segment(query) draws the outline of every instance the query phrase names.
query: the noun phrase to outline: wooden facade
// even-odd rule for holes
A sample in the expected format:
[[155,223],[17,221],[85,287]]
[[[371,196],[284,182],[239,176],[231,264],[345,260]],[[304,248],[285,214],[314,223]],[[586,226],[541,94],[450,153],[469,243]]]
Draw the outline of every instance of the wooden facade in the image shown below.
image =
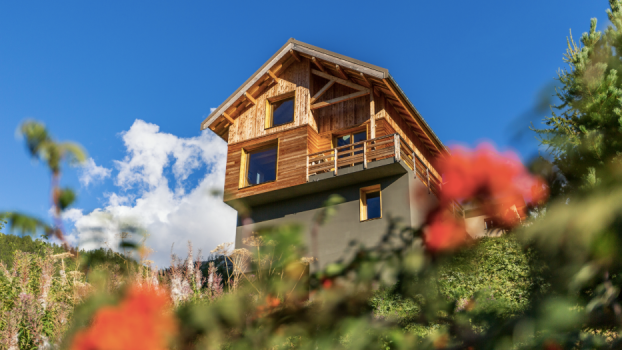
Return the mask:
[[[406,160],[412,163],[419,162],[440,184],[440,177],[432,165],[432,160],[447,151],[403,95],[386,70],[331,53],[291,39],[286,45],[237,91],[202,123],[202,128],[209,128],[228,142],[228,149],[225,182],[226,200],[236,199],[302,184],[308,179],[308,155],[334,148],[334,138],[347,133],[366,131],[368,140],[394,134],[409,152]],[[240,181],[241,173],[245,171],[244,154],[267,143],[278,143],[276,180],[258,185],[246,186]],[[268,102],[281,96],[294,96],[294,116],[292,122],[274,127],[266,127]]]

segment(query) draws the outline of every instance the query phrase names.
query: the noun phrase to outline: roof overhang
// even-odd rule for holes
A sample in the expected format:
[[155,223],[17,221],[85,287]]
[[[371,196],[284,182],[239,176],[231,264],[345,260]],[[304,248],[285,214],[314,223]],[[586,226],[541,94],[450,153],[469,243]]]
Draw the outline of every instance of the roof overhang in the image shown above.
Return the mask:
[[[391,98],[389,101],[398,112],[403,115],[409,124],[430,150],[437,154],[446,153],[447,149],[438,138],[386,69],[298,41],[291,38],[246,81],[201,123],[201,130],[208,128],[221,130],[220,136],[224,138],[224,130],[226,131],[238,114],[231,115],[231,111],[242,111],[253,103],[254,99],[252,95],[263,88],[267,88],[294,60],[300,60],[300,56],[311,59],[315,65],[323,71],[327,69],[336,72],[335,76],[341,76],[350,79],[358,79],[361,84],[380,91]],[[351,74],[358,71],[358,75]]]

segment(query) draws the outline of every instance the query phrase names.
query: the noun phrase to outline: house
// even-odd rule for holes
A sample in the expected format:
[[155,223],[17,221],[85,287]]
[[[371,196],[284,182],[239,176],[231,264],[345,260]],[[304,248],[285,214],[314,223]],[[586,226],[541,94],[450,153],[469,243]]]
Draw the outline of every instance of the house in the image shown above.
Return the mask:
[[417,186],[423,188],[433,200],[441,185],[441,177],[432,164],[434,158],[447,153],[446,149],[386,69],[313,46],[291,38],[266,62],[201,123],[201,129],[210,129],[228,143],[224,201],[231,205],[241,200],[250,210],[250,217],[238,216],[235,247],[242,247],[244,236],[261,227],[296,222],[309,224],[331,194],[341,195],[346,201],[337,206],[338,215],[322,227],[318,235],[318,258],[320,267],[342,258],[351,242],[368,245],[376,244],[386,231],[391,218],[400,218],[404,224],[416,227],[422,222],[422,210],[409,195]]

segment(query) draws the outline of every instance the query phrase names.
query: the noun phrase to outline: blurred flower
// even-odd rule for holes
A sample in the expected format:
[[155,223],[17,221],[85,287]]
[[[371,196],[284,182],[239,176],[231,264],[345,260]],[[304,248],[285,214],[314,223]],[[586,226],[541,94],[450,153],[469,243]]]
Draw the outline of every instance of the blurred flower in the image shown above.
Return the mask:
[[272,311],[276,308],[281,304],[281,300],[270,295],[267,295],[265,300],[265,304],[257,306],[257,315],[258,317],[262,317],[266,315]]
[[424,229],[426,247],[432,251],[440,251],[456,249],[468,241],[469,237],[465,230],[464,221],[451,214],[454,202],[470,201],[476,204],[484,214],[502,227],[509,228],[516,226],[526,217],[526,203],[540,203],[548,197],[547,187],[542,179],[529,173],[514,153],[508,152],[500,155],[490,144],[482,144],[474,151],[461,148],[454,149],[451,156],[440,159],[437,165],[439,172],[443,174],[444,183],[440,192],[438,206],[427,215],[427,225]]
[[304,264],[308,265],[309,264],[318,260],[314,257],[302,257],[300,261]]
[[251,236],[243,239],[242,241],[244,245],[259,247],[259,246],[263,246],[265,244],[264,241],[263,237],[259,236],[256,232],[253,232]]
[[217,255],[229,255],[230,253],[231,247],[235,243],[231,242],[227,242],[219,245],[213,250],[210,252]]
[[440,206],[448,206],[454,201],[472,200],[484,210],[485,214],[500,220],[505,225],[511,227],[515,225],[526,216],[526,209],[525,202],[532,203],[538,203],[543,201],[549,196],[543,180],[530,174],[514,153],[510,152],[501,155],[490,144],[482,144],[474,152],[460,147],[455,149],[450,157],[444,158],[438,163],[438,170],[443,174],[444,184],[440,194]]
[[73,341],[71,350],[110,350],[133,349],[167,349],[169,340],[177,334],[177,323],[172,312],[170,300],[165,291],[153,288],[132,286],[119,306],[105,307],[98,310],[93,319],[92,323],[88,328],[77,333]]
[[428,219],[428,225],[424,228],[426,248],[431,251],[442,251],[455,249],[466,243],[468,239],[468,235],[465,229],[464,222],[458,219],[447,210],[440,209],[433,212]]

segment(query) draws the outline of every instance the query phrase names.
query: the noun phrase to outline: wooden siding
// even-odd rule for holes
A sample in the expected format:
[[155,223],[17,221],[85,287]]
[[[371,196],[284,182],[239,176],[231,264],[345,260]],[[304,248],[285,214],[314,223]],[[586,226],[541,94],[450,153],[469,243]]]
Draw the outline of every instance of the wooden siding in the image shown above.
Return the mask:
[[[308,126],[304,125],[299,127],[284,131],[248,140],[247,141],[229,145],[227,159],[225,179],[225,200],[227,201],[248,196],[297,185],[302,184],[306,182],[306,165],[308,130],[313,130]],[[251,148],[257,145],[265,144],[278,138],[277,181],[243,188],[239,188],[240,171],[242,158],[242,150]]]
[[[322,134],[355,127],[369,121],[370,117],[370,96],[363,96],[357,98],[333,105],[325,107],[312,111],[313,117],[318,126],[318,132]],[[315,102],[317,103],[353,93],[358,91],[340,84],[334,84],[331,88]],[[318,91],[329,81],[319,76],[312,75],[311,90],[311,96]]]
[[[296,62],[290,65],[283,73],[279,75],[280,81],[272,87],[259,96],[255,98],[257,103],[239,116],[229,130],[228,143],[233,144],[253,139],[259,137],[278,133],[307,124],[316,129],[315,119],[311,118],[309,101],[310,71],[310,64],[308,59],[302,59],[301,62]],[[277,96],[294,91],[296,95],[294,122],[287,124],[267,129],[265,128],[266,106],[266,99]]]

